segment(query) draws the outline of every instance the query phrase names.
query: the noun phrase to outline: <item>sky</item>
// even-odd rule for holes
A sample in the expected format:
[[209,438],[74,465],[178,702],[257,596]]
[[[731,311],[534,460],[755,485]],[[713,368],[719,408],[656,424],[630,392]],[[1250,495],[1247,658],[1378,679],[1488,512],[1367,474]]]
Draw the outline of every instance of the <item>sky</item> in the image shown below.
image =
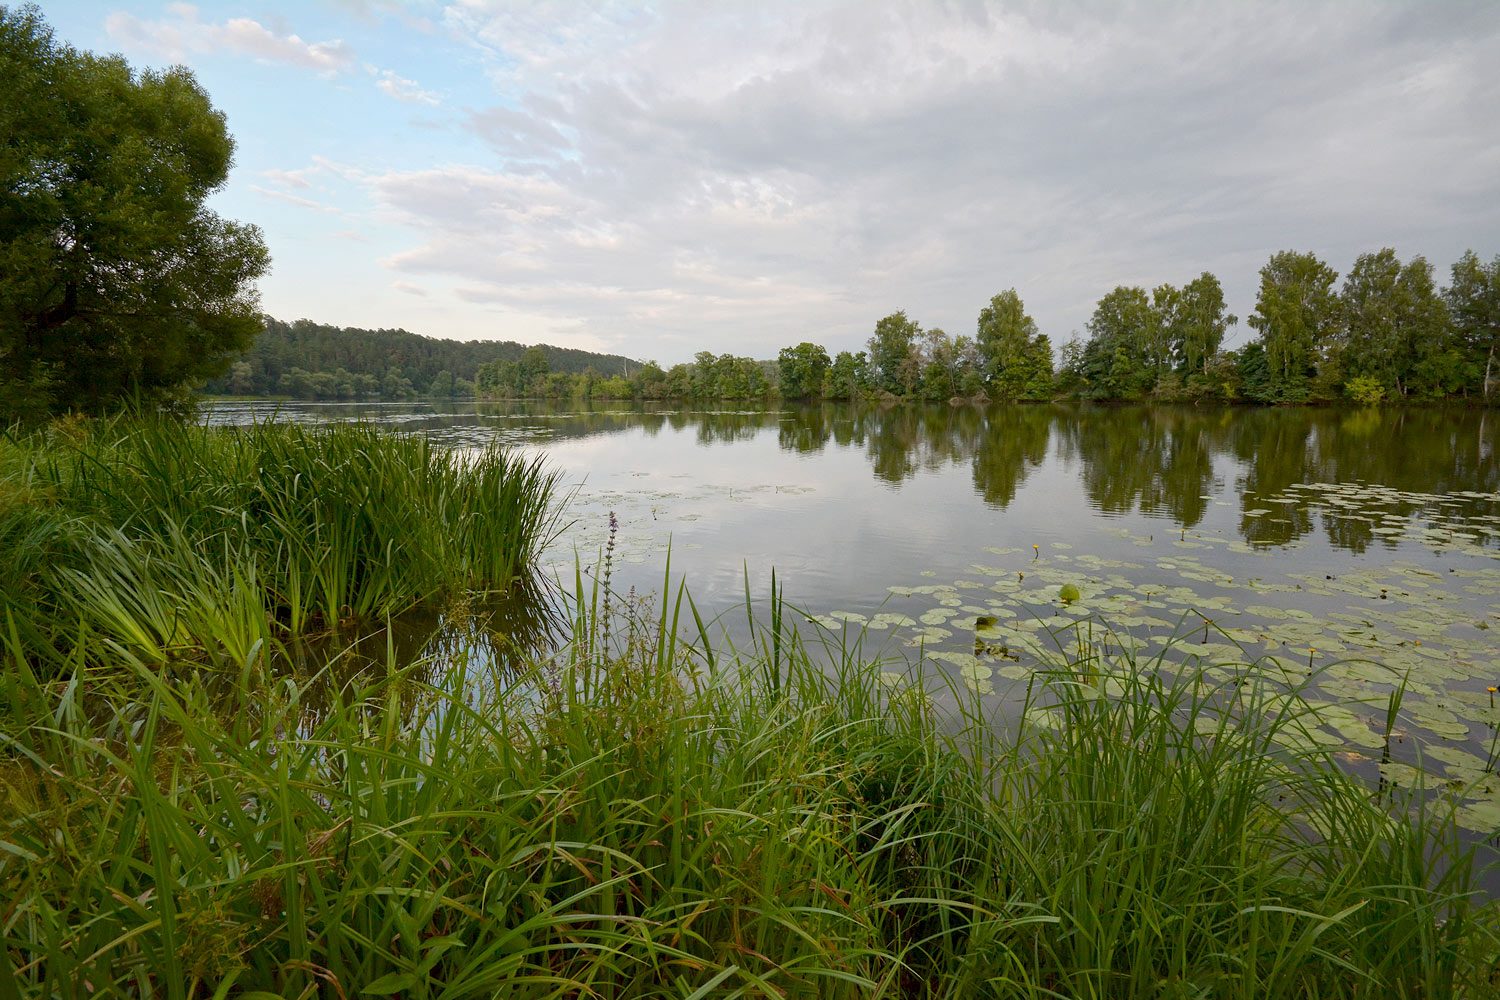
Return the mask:
[[112,0],[40,0],[58,38],[85,50],[122,53],[135,67],[189,66],[222,112],[237,143],[235,166],[213,209],[262,228],[274,265],[260,285],[261,308],[272,316],[453,338],[542,342],[676,364],[703,350],[762,358],[806,340],[836,351],[861,349],[879,318],[900,309],[924,327],[971,335],[990,297],[1013,287],[1054,346],[1085,330],[1098,298],[1118,285],[1184,284],[1206,270],[1217,274],[1237,317],[1230,344],[1248,340],[1259,270],[1277,250],[1314,251],[1343,275],[1359,254],[1392,246],[1403,260],[1423,254],[1442,281],[1463,251],[1500,255],[1500,3],[1233,0],[1154,2],[597,2],[577,0],[255,0],[197,4]]

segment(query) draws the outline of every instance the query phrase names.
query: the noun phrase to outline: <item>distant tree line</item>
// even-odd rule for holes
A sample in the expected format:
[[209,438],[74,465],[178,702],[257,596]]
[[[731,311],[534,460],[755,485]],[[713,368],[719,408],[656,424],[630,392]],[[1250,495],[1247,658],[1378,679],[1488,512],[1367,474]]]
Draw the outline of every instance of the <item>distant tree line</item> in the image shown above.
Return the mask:
[[1448,399],[1491,400],[1500,377],[1500,255],[1486,264],[1471,250],[1452,266],[1449,286],[1439,289],[1431,265],[1420,255],[1403,264],[1390,248],[1359,256],[1340,287],[1337,272],[1313,254],[1291,251],[1275,253],[1261,270],[1256,306],[1247,321],[1257,337],[1235,351],[1222,346],[1237,318],[1228,312],[1220,280],[1208,271],[1180,286],[1118,286],[1099,299],[1084,337],[1070,337],[1057,357],[1013,288],[996,295],[979,311],[973,335],[951,336],[939,328],[925,330],[902,310],[879,319],[863,351],[830,353],[810,340],[784,348],[773,362],[700,351],[693,361],[664,370],[651,361],[618,376],[559,373],[536,348],[524,360],[492,362],[477,377],[477,391],[485,396],[660,399],[915,400],[984,399],[1000,401],[1066,399],[1285,403]]
[[717,357],[711,352],[698,352],[693,363],[681,363],[666,371],[653,361],[635,363],[628,374],[605,375],[591,368],[575,373],[553,370],[542,347],[528,348],[518,361],[495,361],[481,367],[477,376],[478,394],[490,398],[698,399],[762,400],[775,395],[777,363],[726,354]]
[[958,396],[1042,400],[1053,396],[1052,348],[1012,289],[994,297],[980,313],[975,337],[951,337],[940,328],[925,330],[901,310],[878,321],[864,351],[839,353],[831,359],[825,347],[808,341],[782,349],[777,360],[762,360],[704,351],[666,370],[649,360],[628,373],[609,376],[590,371],[569,374],[553,370],[539,347],[528,349],[521,359],[496,361],[480,367],[475,386],[481,396],[505,398],[554,398],[763,400],[768,398],[845,400],[871,398],[945,400]]
[[531,351],[541,356],[550,369],[567,373],[623,373],[636,363],[625,357],[543,345],[530,348],[512,341],[461,341],[429,338],[398,329],[369,330],[328,326],[303,319],[289,323],[265,316],[263,328],[248,349],[232,362],[226,374],[205,384],[208,393],[238,395],[281,395],[301,399],[353,400],[368,399],[400,400],[420,396],[474,396],[479,369],[487,364],[518,360]]
[[1224,350],[1225,335],[1239,320],[1228,312],[1220,281],[1208,271],[1180,286],[1118,286],[1099,299],[1083,338],[1073,336],[1057,356],[1013,288],[996,295],[979,311],[973,335],[925,329],[901,310],[879,319],[863,350],[836,353],[808,340],[782,349],[775,360],[704,352],[669,368],[616,356],[537,345],[436,340],[397,330],[354,330],[268,319],[255,345],[209,391],[333,399],[400,399],[423,395],[511,398],[697,400],[951,400],[1039,401],[1061,398],[1106,401],[1147,400],[1282,403],[1402,400],[1491,399],[1500,380],[1500,256],[1486,263],[1471,250],[1452,266],[1449,286],[1439,289],[1431,265],[1420,255],[1403,264],[1390,248],[1359,256],[1341,285],[1333,268],[1310,252],[1275,253],[1261,270],[1256,306],[1247,321],[1257,336],[1238,350]]
[[1237,320],[1226,313],[1217,278],[1207,272],[1182,288],[1117,287],[1101,299],[1088,325],[1088,341],[1073,338],[1063,346],[1056,385],[1058,395],[1097,400],[1202,400],[1295,403],[1349,400],[1365,403],[1393,400],[1491,399],[1500,373],[1495,356],[1500,340],[1500,255],[1486,264],[1471,250],[1452,265],[1449,286],[1439,290],[1431,264],[1419,255],[1403,265],[1392,248],[1358,256],[1340,288],[1336,271],[1312,253],[1286,251],[1274,254],[1261,270],[1256,306],[1248,321],[1258,336],[1235,352],[1220,349],[1224,333]]

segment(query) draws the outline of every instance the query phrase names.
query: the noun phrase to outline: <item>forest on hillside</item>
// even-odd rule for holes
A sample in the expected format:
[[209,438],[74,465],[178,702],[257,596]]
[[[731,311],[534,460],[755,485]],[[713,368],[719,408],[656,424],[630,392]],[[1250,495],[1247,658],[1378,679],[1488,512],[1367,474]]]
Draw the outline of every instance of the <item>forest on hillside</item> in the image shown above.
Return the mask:
[[[302,319],[289,323],[269,317],[250,348],[232,362],[226,374],[207,383],[204,390],[210,394],[272,396],[332,400],[377,399],[399,400],[423,396],[474,396],[477,371],[487,363],[519,360],[529,349],[515,341],[463,341],[426,337],[400,329],[372,330],[331,326]],[[629,358],[541,344],[531,349],[545,358],[550,370],[568,373],[596,372],[606,374],[624,373],[638,365]]]

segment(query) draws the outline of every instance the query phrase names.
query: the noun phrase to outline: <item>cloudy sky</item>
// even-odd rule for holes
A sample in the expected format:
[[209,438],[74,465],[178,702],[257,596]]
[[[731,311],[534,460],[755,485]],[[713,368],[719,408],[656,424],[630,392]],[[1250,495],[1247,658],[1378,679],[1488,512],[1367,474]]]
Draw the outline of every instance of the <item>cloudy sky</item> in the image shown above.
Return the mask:
[[702,349],[764,358],[805,339],[839,350],[861,347],[879,317],[901,308],[925,326],[972,334],[979,309],[996,293],[1014,286],[1054,345],[1083,328],[1099,296],[1117,284],[1182,284],[1206,269],[1218,274],[1239,317],[1253,310],[1258,268],[1278,249],[1314,250],[1342,273],[1359,253],[1386,246],[1431,260],[1442,277],[1464,249],[1500,254],[1500,4],[1489,2],[910,2],[737,2],[585,3],[580,0],[249,0],[194,5],[141,0],[41,0],[59,37],[81,48],[122,53],[135,65],[187,64],[225,114],[238,143],[236,167],[216,209],[262,226],[275,263],[260,289],[270,315],[451,337],[541,341],[675,363]]

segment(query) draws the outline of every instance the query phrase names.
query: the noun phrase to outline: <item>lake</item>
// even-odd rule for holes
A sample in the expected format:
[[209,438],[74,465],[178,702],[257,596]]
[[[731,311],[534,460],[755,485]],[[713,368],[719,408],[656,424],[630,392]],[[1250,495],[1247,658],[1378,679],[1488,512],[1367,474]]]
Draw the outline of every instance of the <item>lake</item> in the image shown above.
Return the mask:
[[[598,573],[613,511],[618,525],[610,570],[615,590],[660,594],[668,549],[674,581],[683,575],[701,611],[742,617],[746,583],[757,599],[769,594],[772,569],[791,604],[830,634],[861,629],[900,666],[903,656],[996,703],[1011,698],[1049,651],[1129,650],[1146,669],[1169,669],[1194,657],[1225,663],[1258,661],[1299,681],[1312,673],[1324,724],[1308,734],[1351,766],[1403,786],[1416,782],[1418,762],[1464,798],[1460,824],[1483,837],[1500,828],[1496,687],[1500,684],[1500,470],[1495,451],[1497,415],[1480,410],[900,405],[887,408],[839,404],[711,409],[645,405],[456,402],[396,404],[214,403],[210,421],[371,419],[460,449],[496,439],[543,453],[574,491],[567,507],[572,523],[548,552],[545,569],[569,585],[577,568]],[[1388,697],[1406,679],[1389,759],[1384,761]]]

